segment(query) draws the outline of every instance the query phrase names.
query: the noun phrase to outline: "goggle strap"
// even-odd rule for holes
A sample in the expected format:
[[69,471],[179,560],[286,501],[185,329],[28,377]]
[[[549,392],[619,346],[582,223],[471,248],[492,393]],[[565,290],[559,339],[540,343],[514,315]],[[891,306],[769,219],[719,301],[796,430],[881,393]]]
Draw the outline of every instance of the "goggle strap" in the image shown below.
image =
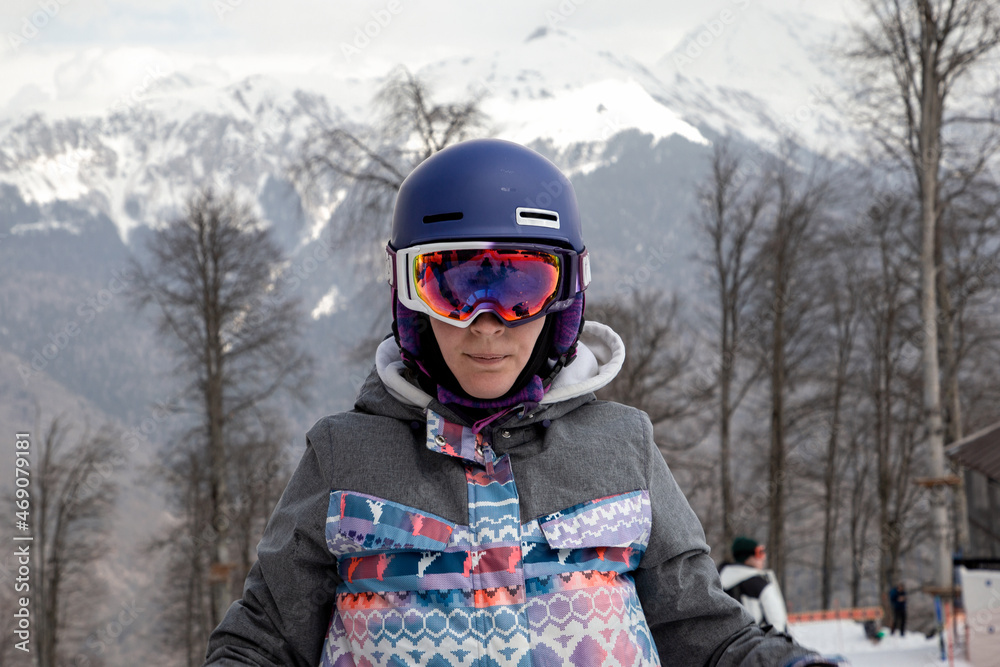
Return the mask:
[[390,286],[393,288],[394,296],[397,288],[396,281],[396,252],[391,248],[387,246],[386,251],[385,268],[387,280]]

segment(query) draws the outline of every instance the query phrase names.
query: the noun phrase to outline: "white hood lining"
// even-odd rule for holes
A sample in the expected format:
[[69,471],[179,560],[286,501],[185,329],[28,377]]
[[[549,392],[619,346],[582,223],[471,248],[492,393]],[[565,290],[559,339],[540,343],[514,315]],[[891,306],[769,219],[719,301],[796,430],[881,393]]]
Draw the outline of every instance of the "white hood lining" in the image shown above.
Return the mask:
[[[596,391],[610,383],[617,375],[624,363],[625,349],[620,337],[608,326],[596,322],[586,321],[577,349],[576,359],[559,373],[540,403],[552,404]],[[433,398],[417,386],[407,381],[404,376],[405,366],[400,357],[400,351],[393,338],[388,338],[380,344],[376,354],[376,368],[380,378],[391,395],[401,402],[425,409]]]

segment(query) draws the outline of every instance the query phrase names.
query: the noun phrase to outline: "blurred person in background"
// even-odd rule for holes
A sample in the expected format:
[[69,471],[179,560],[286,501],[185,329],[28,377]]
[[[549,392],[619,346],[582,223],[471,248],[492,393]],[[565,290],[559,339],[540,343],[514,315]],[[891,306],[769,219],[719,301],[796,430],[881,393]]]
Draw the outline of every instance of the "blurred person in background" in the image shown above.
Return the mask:
[[747,537],[740,536],[734,539],[731,550],[734,563],[724,563],[720,568],[720,576],[723,589],[732,597],[741,602],[763,629],[773,628],[783,633],[787,632],[787,614],[785,602],[780,589],[771,572],[766,569],[766,551],[764,546]]
[[889,597],[893,616],[892,627],[890,635],[894,634],[898,628],[901,636],[905,636],[905,631],[907,612],[907,595],[904,581],[899,581],[895,587],[890,590]]

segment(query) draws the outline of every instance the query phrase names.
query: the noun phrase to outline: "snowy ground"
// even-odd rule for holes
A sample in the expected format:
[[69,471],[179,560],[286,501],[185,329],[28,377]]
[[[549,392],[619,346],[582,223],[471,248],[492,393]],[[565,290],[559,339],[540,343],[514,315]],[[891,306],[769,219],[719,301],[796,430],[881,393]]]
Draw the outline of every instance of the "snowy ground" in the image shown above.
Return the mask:
[[[826,621],[795,624],[790,627],[790,633],[800,644],[814,649],[826,656],[839,655],[847,659],[853,667],[929,667],[939,665],[949,665],[949,660],[941,661],[938,637],[927,639],[923,634],[910,632],[904,637],[888,635],[888,629],[884,629],[887,636],[876,644],[866,639],[861,623],[846,621]],[[970,663],[964,660],[964,653],[958,651],[951,665],[955,667],[971,667]]]

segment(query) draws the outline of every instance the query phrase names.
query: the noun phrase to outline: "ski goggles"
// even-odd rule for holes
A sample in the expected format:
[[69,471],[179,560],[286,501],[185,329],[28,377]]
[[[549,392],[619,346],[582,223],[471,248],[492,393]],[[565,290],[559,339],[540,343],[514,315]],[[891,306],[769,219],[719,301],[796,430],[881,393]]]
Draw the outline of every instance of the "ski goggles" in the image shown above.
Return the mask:
[[400,303],[410,309],[462,328],[468,327],[482,311],[492,312],[508,326],[516,326],[568,307],[578,293],[586,288],[590,281],[589,258],[585,249],[582,253],[554,246],[516,243],[478,242],[424,244],[395,251],[387,247],[389,281],[396,291]]

